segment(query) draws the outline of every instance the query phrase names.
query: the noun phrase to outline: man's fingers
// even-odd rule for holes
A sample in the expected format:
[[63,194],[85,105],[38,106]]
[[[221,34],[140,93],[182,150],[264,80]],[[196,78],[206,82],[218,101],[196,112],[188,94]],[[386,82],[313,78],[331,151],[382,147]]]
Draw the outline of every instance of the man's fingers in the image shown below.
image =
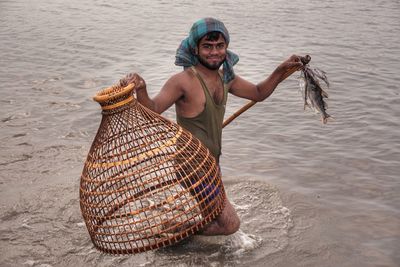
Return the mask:
[[126,80],[129,84],[135,82],[137,78],[137,74],[135,73],[130,73],[126,76]]
[[124,78],[120,79],[119,84],[120,82],[120,85],[125,87],[126,86],[131,83],[132,83],[132,78],[134,77],[134,73],[131,73],[127,74]]
[[302,68],[303,66],[304,65],[300,62],[288,62],[288,69],[293,69],[298,70]]
[[290,61],[295,62],[301,62],[301,61],[300,57],[296,55],[292,55],[290,58]]
[[136,89],[139,89],[146,88],[146,84],[142,77],[136,73],[129,73],[123,78],[119,81],[120,85],[120,86],[125,87],[129,85],[130,84],[134,84]]
[[133,83],[131,82],[134,81],[136,76],[135,77],[136,73],[129,73],[127,76],[127,81],[128,79],[129,83]]

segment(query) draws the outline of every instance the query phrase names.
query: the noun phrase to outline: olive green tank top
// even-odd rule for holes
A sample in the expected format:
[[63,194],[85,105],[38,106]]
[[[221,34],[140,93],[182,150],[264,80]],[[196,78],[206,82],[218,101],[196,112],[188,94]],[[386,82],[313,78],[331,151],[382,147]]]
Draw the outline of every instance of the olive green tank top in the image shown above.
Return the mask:
[[223,100],[221,104],[216,104],[207,87],[204,81],[193,66],[191,69],[199,80],[202,86],[205,95],[206,101],[204,109],[200,114],[192,118],[188,118],[176,115],[177,123],[190,132],[196,137],[209,149],[211,153],[216,159],[218,163],[221,153],[222,128],[225,111],[225,107],[227,99],[228,91],[226,84],[224,84],[224,89]]

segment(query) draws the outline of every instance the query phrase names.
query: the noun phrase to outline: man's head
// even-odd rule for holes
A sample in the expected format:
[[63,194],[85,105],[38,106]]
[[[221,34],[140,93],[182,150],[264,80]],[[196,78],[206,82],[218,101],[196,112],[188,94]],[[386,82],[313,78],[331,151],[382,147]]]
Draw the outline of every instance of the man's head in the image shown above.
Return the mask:
[[[187,38],[183,40],[177,50],[175,65],[182,66],[185,68],[195,65],[199,63],[211,69],[218,69],[223,63],[224,69],[224,82],[230,82],[234,77],[233,65],[237,63],[239,59],[237,55],[227,49],[230,40],[228,31],[227,30],[222,22],[213,18],[205,18],[199,20],[193,24]],[[213,51],[206,51],[210,49]]]
[[227,46],[225,38],[221,32],[216,31],[212,31],[204,35],[198,42],[196,50],[196,55],[200,63],[207,68],[214,70],[219,69],[221,65],[222,65],[226,58]]

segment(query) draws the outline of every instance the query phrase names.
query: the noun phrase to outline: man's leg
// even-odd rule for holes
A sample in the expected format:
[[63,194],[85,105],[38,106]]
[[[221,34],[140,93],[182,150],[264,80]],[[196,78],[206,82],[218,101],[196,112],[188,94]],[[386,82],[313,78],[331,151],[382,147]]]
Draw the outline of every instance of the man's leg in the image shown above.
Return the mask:
[[206,226],[199,234],[204,235],[210,236],[217,235],[229,235],[234,233],[239,230],[240,224],[240,220],[235,210],[232,205],[226,197],[225,202],[225,206],[223,210],[216,219]]

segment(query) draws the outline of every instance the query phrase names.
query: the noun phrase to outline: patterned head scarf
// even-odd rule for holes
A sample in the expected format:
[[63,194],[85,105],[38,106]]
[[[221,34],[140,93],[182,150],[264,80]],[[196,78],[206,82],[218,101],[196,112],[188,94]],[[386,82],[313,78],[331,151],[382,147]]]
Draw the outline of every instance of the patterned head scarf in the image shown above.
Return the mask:
[[[176,55],[175,65],[179,66],[183,66],[185,68],[193,66],[198,64],[198,60],[195,51],[198,41],[205,35],[210,32],[216,31],[221,33],[224,37],[227,44],[229,44],[229,34],[227,30],[222,22],[216,19],[212,18],[204,18],[194,23],[191,29],[187,38],[183,40],[177,50]],[[239,57],[234,53],[228,50],[227,52],[226,59],[223,64],[223,70],[224,74],[223,77],[224,83],[227,83],[234,79],[235,75],[233,70],[233,66],[239,61]]]

